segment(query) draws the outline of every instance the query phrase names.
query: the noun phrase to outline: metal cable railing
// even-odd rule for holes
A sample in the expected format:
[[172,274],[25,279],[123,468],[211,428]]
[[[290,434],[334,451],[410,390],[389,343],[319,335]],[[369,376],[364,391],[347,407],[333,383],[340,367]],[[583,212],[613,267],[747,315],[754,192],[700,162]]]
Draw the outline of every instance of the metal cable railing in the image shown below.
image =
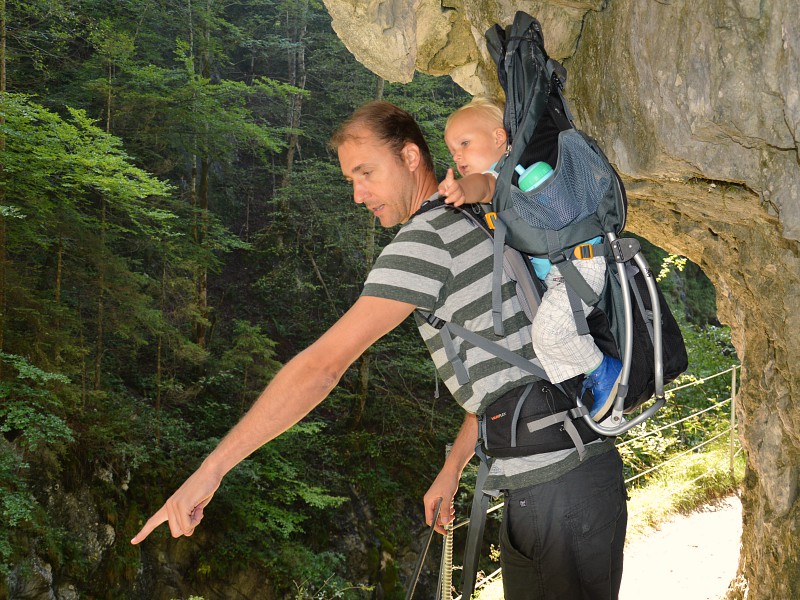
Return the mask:
[[626,440],[618,444],[617,447],[620,448],[630,445],[637,441],[653,435],[657,433],[674,427],[679,424],[693,419],[704,413],[712,411],[731,401],[730,397],[725,400],[687,416],[657,428],[648,431],[638,436]]
[[655,471],[660,469],[681,457],[693,452],[728,434],[731,430],[729,428],[724,431],[700,443],[672,456],[668,459],[657,465],[625,480],[626,484]]

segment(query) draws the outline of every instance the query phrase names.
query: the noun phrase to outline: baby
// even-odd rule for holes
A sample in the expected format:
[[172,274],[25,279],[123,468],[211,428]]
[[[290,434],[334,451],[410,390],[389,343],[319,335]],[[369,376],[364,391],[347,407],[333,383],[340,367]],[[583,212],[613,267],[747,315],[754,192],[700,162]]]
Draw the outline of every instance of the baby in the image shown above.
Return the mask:
[[[607,414],[615,398],[622,365],[618,359],[602,354],[590,335],[579,335],[568,299],[566,287],[557,267],[551,265],[548,259],[531,258],[537,277],[544,281],[546,289],[533,322],[532,339],[534,349],[551,383],[558,383],[581,374],[587,375],[582,388],[592,390],[595,399],[590,411],[591,418],[599,422]],[[476,99],[452,113],[446,122],[444,139],[462,179],[456,180],[452,169],[448,169],[447,176],[440,184],[438,192],[446,198],[446,202],[458,206],[464,203],[491,203],[495,188],[497,173],[494,168],[507,149],[507,133],[504,127],[502,107],[485,98]],[[574,261],[576,268],[594,291],[599,294],[604,286],[606,264],[603,256]],[[586,243],[599,243],[603,239],[598,237]],[[592,309],[584,304],[586,314]]]

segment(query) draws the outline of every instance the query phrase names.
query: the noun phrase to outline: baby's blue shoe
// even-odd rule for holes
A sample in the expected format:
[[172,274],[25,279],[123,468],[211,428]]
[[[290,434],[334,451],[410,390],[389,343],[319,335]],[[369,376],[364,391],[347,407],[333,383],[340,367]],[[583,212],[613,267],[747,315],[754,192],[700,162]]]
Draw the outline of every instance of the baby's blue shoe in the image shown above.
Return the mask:
[[600,366],[591,373],[587,375],[583,383],[583,390],[592,389],[594,401],[589,413],[594,421],[599,422],[606,414],[612,406],[617,394],[617,390],[622,367],[621,361],[609,356],[604,356]]

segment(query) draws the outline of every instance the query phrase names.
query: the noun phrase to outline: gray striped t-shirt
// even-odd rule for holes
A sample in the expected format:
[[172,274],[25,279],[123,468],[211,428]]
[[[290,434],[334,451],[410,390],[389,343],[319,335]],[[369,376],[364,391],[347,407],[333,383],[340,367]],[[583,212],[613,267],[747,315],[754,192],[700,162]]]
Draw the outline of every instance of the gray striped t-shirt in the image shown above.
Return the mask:
[[[531,341],[531,325],[516,296],[514,283],[503,272],[502,287],[502,314],[505,336],[494,335],[491,296],[493,261],[492,244],[485,232],[470,220],[452,209],[434,209],[416,216],[403,226],[394,239],[382,252],[367,278],[362,295],[388,298],[412,304],[444,320],[457,323],[529,359],[534,357]],[[469,374],[469,382],[462,386],[457,383],[453,367],[446,357],[439,331],[415,314],[419,329],[440,375],[457,402],[468,412],[480,414],[496,399],[510,390],[535,380],[534,376],[459,338],[454,338],[455,347]],[[577,452],[573,449],[527,457],[494,460],[486,489],[516,489],[556,478],[577,465]],[[587,450],[591,456],[597,452],[597,444],[590,444]]]
[[[388,298],[410,303],[449,322],[455,322],[528,358],[533,358],[530,324],[515,295],[515,284],[503,274],[502,295],[502,313],[505,336],[499,337],[494,334],[491,307],[492,245],[487,235],[468,219],[451,209],[435,209],[417,216],[405,225],[378,258],[366,281],[363,294]],[[447,359],[438,330],[426,323],[417,315],[418,327],[443,380],[459,404],[469,412],[480,413],[494,400],[507,391],[534,380],[533,376],[493,355],[458,338],[454,338],[455,347],[469,374],[470,381],[462,387],[457,383],[453,367]]]

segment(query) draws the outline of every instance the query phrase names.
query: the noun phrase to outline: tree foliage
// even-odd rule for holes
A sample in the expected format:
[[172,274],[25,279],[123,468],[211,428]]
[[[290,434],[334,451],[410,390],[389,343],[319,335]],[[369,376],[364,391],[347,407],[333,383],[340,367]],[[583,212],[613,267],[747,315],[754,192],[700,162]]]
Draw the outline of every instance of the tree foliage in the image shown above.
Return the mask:
[[[25,565],[33,550],[51,566],[55,581],[70,581],[93,597],[123,597],[133,589],[141,558],[125,541],[242,414],[279,366],[322,332],[356,299],[374,253],[364,243],[375,223],[355,206],[326,143],[338,121],[375,94],[376,78],[357,64],[331,31],[328,17],[319,2],[251,0],[238,5],[196,0],[110,2],[61,0],[47,4],[12,1],[6,3],[8,92],[2,96],[0,198],[4,253],[0,259],[2,318],[2,509],[11,527],[0,541],[0,557],[6,570]],[[196,575],[187,575],[188,586],[248,568],[270,569],[276,590],[342,588],[358,577],[375,578],[342,552],[330,551],[328,531],[345,532],[355,504],[372,512],[361,533],[395,544],[409,535],[396,521],[415,514],[424,483],[417,464],[398,464],[396,457],[425,430],[422,453],[442,447],[457,427],[458,414],[445,399],[431,401],[432,369],[412,327],[404,327],[380,343],[369,356],[366,385],[354,370],[307,421],[243,463],[229,478],[209,511],[216,524]],[[389,86],[390,98],[412,110],[436,141],[445,116],[467,96],[449,81],[420,78],[410,87]],[[116,540],[95,556],[85,551],[95,531],[78,531],[56,504],[77,496],[90,499],[87,509],[116,531]],[[150,544],[171,546],[161,531]],[[376,238],[379,249],[392,235],[381,231]],[[435,461],[423,460],[427,474],[432,476]],[[437,141],[439,162],[447,161],[442,144]]]

